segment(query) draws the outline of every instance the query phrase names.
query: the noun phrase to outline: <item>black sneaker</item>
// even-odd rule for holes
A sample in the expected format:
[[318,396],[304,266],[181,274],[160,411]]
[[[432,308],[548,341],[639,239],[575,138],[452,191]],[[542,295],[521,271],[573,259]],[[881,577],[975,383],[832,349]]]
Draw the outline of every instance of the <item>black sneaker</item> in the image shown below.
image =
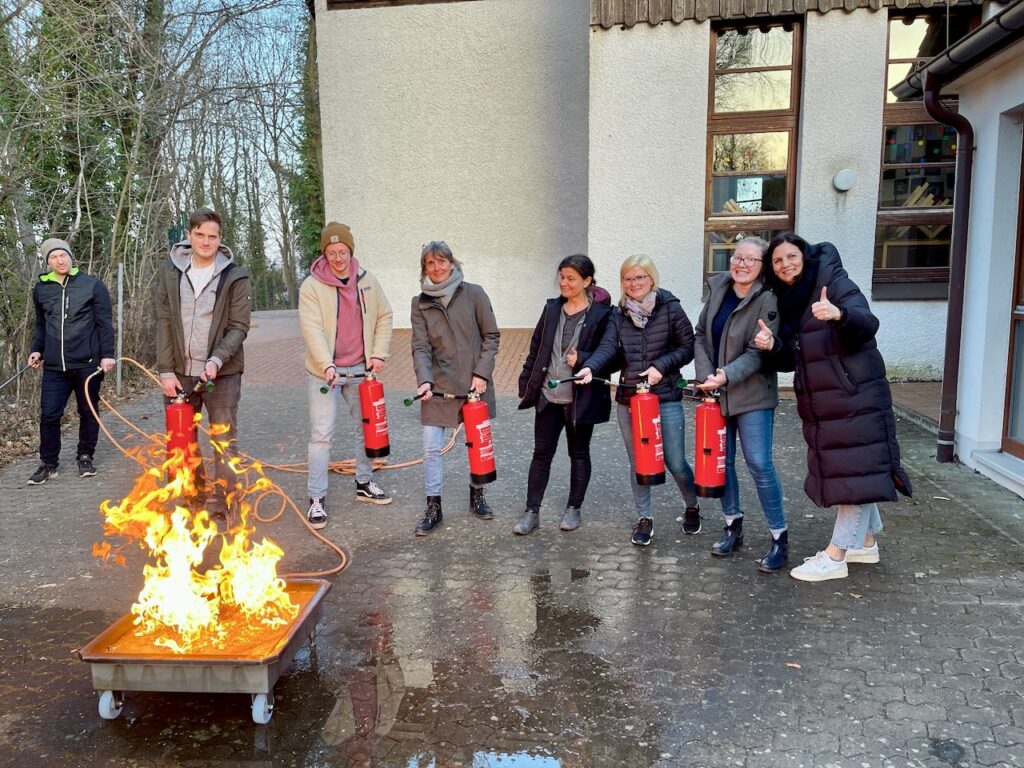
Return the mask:
[[307,520],[312,528],[318,530],[324,528],[327,524],[327,515],[324,506],[325,496],[318,498],[309,498],[309,507],[307,513]]
[[30,485],[40,485],[46,483],[48,480],[57,478],[59,474],[56,467],[49,467],[44,464],[40,464],[36,470],[26,483]]
[[631,539],[632,544],[639,546],[648,546],[653,538],[653,519],[645,517],[640,517],[634,527]]
[[87,455],[82,455],[77,458],[77,463],[80,477],[91,477],[96,476],[97,471],[93,463],[92,457]]
[[365,483],[356,482],[356,497],[357,501],[365,502],[383,505],[389,504],[394,500],[389,496],[372,480]]
[[682,525],[682,530],[684,534],[693,535],[700,533],[701,529],[701,522],[700,507],[699,506],[687,507],[684,513],[684,517]]

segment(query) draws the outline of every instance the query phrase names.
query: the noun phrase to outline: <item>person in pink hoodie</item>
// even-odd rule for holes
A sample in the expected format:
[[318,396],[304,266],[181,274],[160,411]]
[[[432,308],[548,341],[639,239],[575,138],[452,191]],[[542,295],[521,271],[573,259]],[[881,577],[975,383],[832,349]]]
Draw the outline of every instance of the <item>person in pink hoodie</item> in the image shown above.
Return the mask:
[[[311,265],[310,274],[300,286],[299,317],[305,348],[310,424],[307,485],[309,494],[308,521],[313,528],[323,528],[327,523],[326,499],[331,446],[339,400],[343,399],[357,431],[361,422],[358,388],[361,378],[352,378],[370,371],[379,374],[388,357],[392,332],[392,310],[377,279],[356,261],[354,239],[349,226],[331,221],[321,232],[321,254]],[[360,436],[355,441],[356,472],[355,497],[357,501],[389,505],[393,499],[372,480],[373,461],[365,455]],[[329,387],[326,393],[320,392],[325,383]]]

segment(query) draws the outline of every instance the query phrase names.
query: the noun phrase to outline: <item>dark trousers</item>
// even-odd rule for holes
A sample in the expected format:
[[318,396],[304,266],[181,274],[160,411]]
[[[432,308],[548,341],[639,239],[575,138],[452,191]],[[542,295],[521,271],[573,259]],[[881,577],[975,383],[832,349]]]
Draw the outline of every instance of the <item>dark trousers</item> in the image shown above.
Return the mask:
[[[216,482],[214,500],[222,501],[227,492],[235,488],[236,476],[229,466],[228,461],[237,454],[236,437],[237,412],[241,391],[241,374],[230,374],[217,377],[214,381],[214,388],[208,392],[201,387],[199,392],[192,393],[188,399],[198,414],[205,405],[208,420],[211,425],[218,424],[227,426],[226,431],[211,434],[211,439],[220,442],[227,442],[224,452],[214,451],[213,459]],[[191,392],[201,378],[195,376],[189,376],[179,374],[178,378],[185,392]],[[201,469],[197,474],[197,484],[201,493],[205,479]],[[164,402],[171,402],[166,397]]]
[[568,506],[581,507],[591,476],[591,461],[589,448],[594,428],[591,424],[573,424],[569,419],[568,406],[546,403],[542,408],[536,411],[534,431],[535,446],[528,476],[527,507],[540,508],[549,479],[552,461],[554,457],[562,430],[566,432],[568,453],[570,461],[570,486]]
[[[39,453],[42,464],[55,469],[59,466],[61,446],[60,424],[68,401],[74,391],[80,420],[79,437],[76,456],[86,455],[92,458],[98,439],[99,426],[86,400],[86,381],[96,368],[83,368],[64,371],[44,369],[41,388],[40,419],[40,446]],[[99,371],[88,383],[88,395],[99,413],[99,393],[104,374]]]

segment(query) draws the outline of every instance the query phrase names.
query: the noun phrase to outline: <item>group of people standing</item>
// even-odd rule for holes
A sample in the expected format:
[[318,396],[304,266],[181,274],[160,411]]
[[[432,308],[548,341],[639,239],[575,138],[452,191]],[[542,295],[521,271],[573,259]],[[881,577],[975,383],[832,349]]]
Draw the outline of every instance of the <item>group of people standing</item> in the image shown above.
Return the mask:
[[[695,362],[698,389],[716,393],[727,423],[722,535],[711,547],[712,556],[729,557],[745,543],[736,462],[737,437],[771,537],[757,568],[772,574],[788,566],[788,524],[772,449],[779,371],[791,371],[807,449],[806,495],[818,506],[838,508],[830,544],[789,572],[804,582],[846,577],[848,564],[880,561],[875,535],[883,528],[877,504],[911,492],[910,480],[902,469],[885,366],[874,339],[879,324],[831,243],[812,245],[790,232],[768,242],[752,236],[739,241],[731,255],[729,272],[708,280],[706,299],[695,329],[677,297],[660,284],[657,267],[648,255],[629,256],[620,266],[620,298],[613,307],[611,294],[597,285],[594,264],[585,254],[566,256],[557,267],[559,295],[545,303],[519,379],[520,409],[534,409],[534,445],[523,512],[512,528],[516,535],[528,535],[540,526],[541,508],[561,434],[565,431],[570,467],[568,499],[558,525],[563,532],[578,529],[591,473],[590,445],[595,426],[611,419],[612,397],[629,465],[636,516],[631,543],[647,547],[655,535],[650,486],[637,483],[629,400],[641,385],[659,399],[664,460],[682,498],[684,534],[700,533],[702,517],[692,470],[686,459],[683,366]],[[305,349],[310,423],[307,520],[314,529],[328,525],[328,468],[339,401],[357,423],[361,417],[356,384],[366,375],[380,373],[390,356],[393,311],[377,279],[357,261],[354,235],[348,226],[332,221],[321,232],[320,251],[300,289],[299,317]],[[165,397],[190,397],[198,409],[206,405],[211,422],[227,424],[226,440],[233,440],[251,303],[248,276],[221,241],[219,216],[202,208],[189,217],[188,239],[174,246],[157,283],[157,361]],[[411,301],[412,353],[423,431],[425,510],[414,532],[424,537],[442,523],[444,430],[459,427],[462,401],[451,396],[476,392],[495,416],[493,373],[501,334],[485,289],[465,280],[460,262],[444,241],[430,241],[420,251],[420,292]],[[55,336],[51,297],[70,286],[70,248],[61,241],[44,255],[52,269],[35,288],[37,331],[29,363],[57,360],[49,351],[67,342]],[[373,462],[356,450],[355,500],[388,505],[393,498],[373,480]],[[92,329],[82,367],[112,367],[111,335],[101,323]],[[211,512],[227,514],[233,482],[226,455],[218,455]],[[481,485],[469,482],[469,513],[484,521],[495,517]],[[49,427],[40,450],[43,462],[30,484],[57,476]],[[95,436],[86,435],[78,450],[91,474]],[[61,410],[79,377],[63,377]],[[193,385],[215,379],[213,390]],[[41,423],[53,422],[45,405]],[[548,381],[574,379],[551,388]],[[614,388],[606,377],[619,373]]]

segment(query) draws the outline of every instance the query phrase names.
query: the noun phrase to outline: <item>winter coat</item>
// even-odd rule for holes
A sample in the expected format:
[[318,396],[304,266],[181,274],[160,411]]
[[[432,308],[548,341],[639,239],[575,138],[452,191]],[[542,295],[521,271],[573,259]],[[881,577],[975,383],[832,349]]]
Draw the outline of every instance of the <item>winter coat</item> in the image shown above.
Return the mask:
[[[311,375],[323,377],[327,368],[334,364],[334,359],[339,297],[337,288],[324,283],[311,274],[301,283],[299,299],[299,319],[305,345],[305,368]],[[369,366],[370,357],[385,360],[389,357],[393,312],[377,279],[364,269],[360,268],[357,277],[357,295],[363,318],[362,328],[365,365]]]
[[627,405],[635,390],[635,385],[641,380],[640,373],[653,365],[664,378],[649,391],[659,396],[659,401],[678,401],[682,399],[682,391],[678,385],[683,379],[679,370],[694,358],[694,336],[691,324],[678,299],[669,291],[659,288],[654,309],[644,329],[637,328],[621,307],[614,310],[609,324],[610,328],[587,364],[594,371],[621,368],[620,384],[616,390],[616,402]]
[[[432,382],[434,391],[464,396],[470,389],[473,375],[488,380],[488,386],[482,400],[487,403],[490,416],[495,417],[496,409],[493,376],[500,335],[490,300],[481,286],[464,282],[455,291],[447,307],[439,300],[422,293],[412,299],[411,314],[412,335],[411,342],[414,369],[418,385]],[[435,397],[421,404],[421,421],[424,426],[456,427],[461,421],[461,407],[465,400],[450,400]]]
[[[874,338],[880,324],[857,285],[848,277],[836,248],[828,242],[810,246],[805,256],[803,277],[814,282],[807,302],[800,301],[792,311],[787,311],[786,288],[775,279],[770,283],[779,294],[782,327],[798,327],[796,334],[776,340],[777,353],[771,356],[778,370],[795,370],[794,384],[807,450],[808,473],[804,486],[808,497],[820,507],[895,501],[897,488],[909,496],[911,483],[901,467],[891,396],[884,363]],[[841,309],[842,319],[827,322],[815,319],[809,307],[820,298],[821,288],[826,287],[829,301]]]
[[[777,373],[772,368],[764,369],[761,351],[754,344],[754,337],[760,329],[757,320],[762,320],[774,333],[778,333],[779,321],[776,296],[759,281],[753,285],[730,315],[723,330],[718,352],[718,367],[727,375],[727,383],[721,390],[720,404],[724,415],[730,417],[756,410],[773,409],[778,405]],[[734,282],[730,274],[722,274],[708,280],[709,293],[695,330],[695,364],[697,381],[701,382],[715,372],[712,336],[712,325],[727,292],[732,291]]]
[[[209,349],[207,359],[218,359],[221,364],[217,375],[241,374],[244,369],[243,343],[249,330],[251,307],[251,289],[247,271],[235,263],[230,249],[222,245],[215,259],[214,275],[210,283],[215,286],[215,302],[208,338]],[[160,268],[156,289],[157,333],[157,367],[160,374],[171,373],[181,375],[186,373],[186,351],[181,309],[180,284],[191,261],[191,243],[184,241],[173,246],[170,255]]]
[[41,274],[33,287],[32,296],[35,312],[35,329],[30,352],[39,352],[43,359],[44,369],[61,371],[98,367],[102,359],[115,357],[115,348],[111,301],[107,287],[99,280],[73,268],[62,285],[54,272]]
[[[532,336],[529,351],[519,378],[520,410],[537,406],[544,396],[543,390],[549,377],[547,373],[559,321],[559,315],[566,300],[559,296],[547,302]],[[609,387],[595,383],[590,385],[574,386],[572,390],[573,401],[569,406],[572,423],[595,424],[607,422],[610,417],[611,400]],[[582,321],[582,327],[576,347],[578,360],[573,368],[574,374],[587,365],[588,359],[597,347],[607,330],[614,311],[611,305],[594,300],[590,305]],[[609,372],[603,369],[593,371],[596,376],[606,376]]]

